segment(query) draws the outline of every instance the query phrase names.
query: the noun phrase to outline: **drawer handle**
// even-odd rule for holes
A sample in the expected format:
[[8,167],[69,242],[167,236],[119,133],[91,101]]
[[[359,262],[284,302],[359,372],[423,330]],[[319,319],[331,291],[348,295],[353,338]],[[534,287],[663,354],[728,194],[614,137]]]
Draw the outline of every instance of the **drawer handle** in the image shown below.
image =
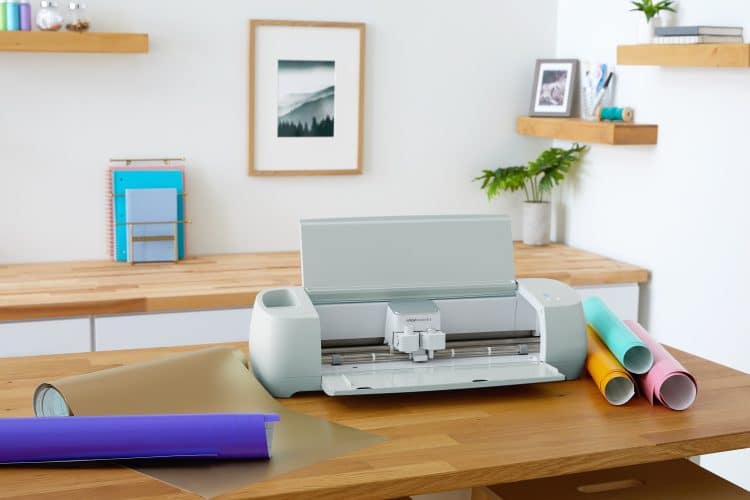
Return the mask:
[[582,493],[595,493],[618,490],[626,489],[641,486],[643,486],[643,482],[635,479],[626,479],[628,480],[623,480],[600,483],[588,484],[577,487],[577,490]]

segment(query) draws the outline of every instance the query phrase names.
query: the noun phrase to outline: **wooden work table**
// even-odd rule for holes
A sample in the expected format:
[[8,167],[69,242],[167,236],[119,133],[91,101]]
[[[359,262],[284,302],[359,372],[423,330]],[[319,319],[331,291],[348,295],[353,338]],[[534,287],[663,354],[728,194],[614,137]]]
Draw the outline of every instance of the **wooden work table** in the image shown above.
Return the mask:
[[[20,321],[34,319],[103,315],[249,307],[253,304],[257,292],[266,287],[300,285],[300,261],[298,252],[272,253],[226,254],[195,257],[176,263],[139,264],[134,266],[110,261],[87,261],[34,264],[0,265],[0,321]],[[626,283],[641,283],[648,280],[648,270],[559,244],[537,247],[531,247],[515,242],[516,275],[520,278],[541,277],[557,279],[574,286]]]
[[[385,442],[235,491],[223,498],[342,498],[388,498],[507,482],[667,460],[746,447],[750,447],[750,376],[686,353],[672,351],[699,381],[700,390],[695,405],[684,413],[650,406],[642,397],[620,408],[608,405],[588,378],[568,382],[444,392],[330,398],[320,393],[310,393],[279,401],[289,408],[387,437]],[[160,499],[195,498],[189,494],[119,465],[72,465],[0,467],[0,498],[137,498]],[[4,417],[32,415],[31,396],[39,382],[134,363],[199,346],[6,359],[0,362],[0,415]]]

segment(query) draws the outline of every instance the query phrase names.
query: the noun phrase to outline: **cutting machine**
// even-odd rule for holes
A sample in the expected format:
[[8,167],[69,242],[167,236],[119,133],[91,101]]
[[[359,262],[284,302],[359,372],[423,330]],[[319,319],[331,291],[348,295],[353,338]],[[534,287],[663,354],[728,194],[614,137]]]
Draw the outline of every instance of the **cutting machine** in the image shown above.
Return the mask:
[[301,224],[302,286],[265,289],[256,296],[250,330],[250,359],[255,375],[274,397],[288,397],[300,391],[322,391],[331,396],[442,390],[534,383],[575,379],[580,375],[586,356],[586,328],[580,298],[570,286],[551,279],[515,279],[510,218],[497,215],[456,215],[450,216],[394,217],[304,220]]

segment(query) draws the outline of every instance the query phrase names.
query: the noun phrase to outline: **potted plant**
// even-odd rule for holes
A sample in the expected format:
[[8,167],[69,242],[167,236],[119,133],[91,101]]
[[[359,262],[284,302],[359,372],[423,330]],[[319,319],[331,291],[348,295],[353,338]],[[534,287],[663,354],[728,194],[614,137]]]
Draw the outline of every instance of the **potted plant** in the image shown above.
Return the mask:
[[646,24],[639,24],[639,42],[644,43],[651,43],[653,40],[655,27],[671,24],[671,22],[664,22],[660,13],[676,13],[676,0],[662,0],[658,1],[650,0],[639,0],[637,1],[630,1],[634,8],[630,11],[638,11],[643,13],[646,18]]
[[527,198],[523,208],[523,243],[531,245],[543,245],[549,243],[551,210],[550,203],[543,198],[548,193],[564,179],[570,168],[580,160],[583,154],[588,148],[575,143],[570,149],[551,148],[541,153],[538,158],[530,162],[525,166],[502,167],[495,170],[483,170],[481,175],[473,180],[482,182],[481,189],[485,190],[489,201],[499,195],[501,191],[515,192],[523,189]]

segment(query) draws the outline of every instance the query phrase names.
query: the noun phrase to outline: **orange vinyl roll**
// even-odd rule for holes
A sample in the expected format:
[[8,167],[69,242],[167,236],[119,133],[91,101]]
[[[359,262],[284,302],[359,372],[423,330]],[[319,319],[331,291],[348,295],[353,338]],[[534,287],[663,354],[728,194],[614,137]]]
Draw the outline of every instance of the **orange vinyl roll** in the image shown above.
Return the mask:
[[634,381],[630,374],[625,370],[591,327],[587,324],[588,352],[586,366],[589,373],[608,402],[614,405],[621,405],[626,403],[635,395],[635,386]]

